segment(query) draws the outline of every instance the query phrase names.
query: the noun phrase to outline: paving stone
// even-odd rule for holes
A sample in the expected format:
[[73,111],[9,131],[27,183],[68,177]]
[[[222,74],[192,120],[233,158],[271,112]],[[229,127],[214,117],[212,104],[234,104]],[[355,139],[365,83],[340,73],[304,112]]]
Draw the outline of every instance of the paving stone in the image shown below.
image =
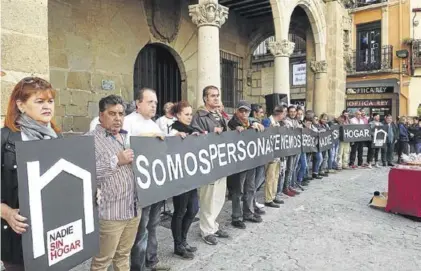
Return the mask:
[[[343,171],[320,180],[313,181],[305,192],[299,196],[287,199],[280,209],[266,209],[267,213],[263,217],[263,223],[257,224],[247,223],[247,230],[238,230],[230,227],[231,202],[227,202],[218,220],[232,236],[227,240],[221,240],[217,247],[204,244],[199,235],[198,221],[193,224],[188,242],[198,247],[195,260],[185,261],[172,256],[173,247],[170,229],[162,227],[158,228],[159,246],[159,256],[161,263],[172,266],[172,270],[202,270],[206,271],[221,270],[271,270],[322,270],[371,270],[393,271],[402,270],[421,270],[421,223],[396,215],[369,208],[368,204],[374,191],[387,191],[387,180],[388,168],[379,169],[364,169]],[[89,261],[74,269],[76,271],[89,270]],[[263,194],[259,191],[259,197],[262,202]]]

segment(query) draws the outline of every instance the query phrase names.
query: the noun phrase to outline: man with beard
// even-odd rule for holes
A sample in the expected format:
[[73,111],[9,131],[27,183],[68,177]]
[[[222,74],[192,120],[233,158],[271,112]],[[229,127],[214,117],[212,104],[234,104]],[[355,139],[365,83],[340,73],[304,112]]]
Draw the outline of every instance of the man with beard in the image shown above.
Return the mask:
[[[145,270],[145,267],[157,270],[168,270],[171,268],[157,266],[159,261],[157,257],[158,242],[157,241],[156,230],[160,221],[161,208],[163,205],[163,200],[150,206],[143,208],[141,220],[138,229],[135,242],[131,251],[131,271],[141,271]],[[156,123],[151,119],[155,116],[157,107],[157,98],[156,93],[153,89],[143,88],[138,91],[136,100],[137,110],[126,117],[124,124],[124,128],[132,136],[150,136],[163,138],[164,134]]]
[[[285,179],[283,193],[288,196],[293,197],[296,195],[300,194],[300,193],[292,188],[293,184],[296,180],[293,179],[294,174],[296,167],[297,160],[298,155],[287,156]],[[284,119],[285,127],[294,129],[299,127],[299,124],[296,118],[297,111],[295,106],[292,105],[288,107],[288,114],[285,120]]]

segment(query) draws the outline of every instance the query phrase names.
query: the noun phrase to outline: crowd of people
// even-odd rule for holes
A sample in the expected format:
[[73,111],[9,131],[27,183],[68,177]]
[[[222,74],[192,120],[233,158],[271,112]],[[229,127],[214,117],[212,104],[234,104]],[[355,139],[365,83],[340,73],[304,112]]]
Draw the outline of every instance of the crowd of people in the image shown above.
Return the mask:
[[[203,89],[203,105],[194,112],[191,105],[186,101],[164,104],[164,116],[155,120],[157,109],[157,95],[153,89],[145,88],[136,91],[136,101],[127,103],[119,96],[113,95],[102,98],[99,103],[99,117],[92,122],[91,129],[86,135],[94,137],[96,162],[100,247],[98,253],[92,260],[91,269],[105,271],[112,263],[115,270],[167,270],[171,268],[159,265],[157,231],[164,200],[143,208],[139,207],[135,177],[131,165],[135,157],[129,143],[130,136],[149,136],[163,138],[169,136],[178,136],[183,138],[211,133],[221,133],[232,130],[240,132],[251,129],[261,132],[270,127],[309,128],[316,132],[328,130],[332,125],[367,124],[374,126],[383,125],[388,133],[384,149],[373,148],[370,142],[357,142],[353,143],[339,142],[327,151],[294,155],[275,159],[268,164],[216,180],[212,183],[172,197],[173,210],[171,228],[174,244],[174,254],[184,259],[193,259],[197,248],[188,243],[188,233],[195,216],[199,214],[199,225],[203,241],[210,245],[218,245],[218,238],[228,238],[229,234],[216,221],[224,205],[228,189],[228,197],[232,202],[232,226],[239,229],[246,229],[246,222],[261,223],[266,208],[278,208],[290,197],[298,196],[312,181],[321,179],[338,171],[363,167],[393,166],[395,147],[400,161],[403,154],[421,151],[421,122],[417,119],[400,118],[398,123],[392,122],[392,115],[387,115],[381,123],[379,114],[373,114],[370,119],[358,110],[352,117],[346,110],[336,118],[331,118],[325,113],[318,115],[314,112],[294,105],[278,105],[265,117],[265,111],[261,106],[243,101],[238,102],[233,117],[226,113],[220,100],[220,90],[214,86],[208,86]],[[1,257],[7,271],[24,270],[21,237],[28,227],[27,219],[19,214],[15,145],[16,141],[45,140],[61,137],[60,131],[53,121],[55,104],[55,92],[51,84],[40,78],[29,77],[22,80],[16,85],[10,97],[4,128],[2,128],[2,171],[1,212],[2,248]],[[256,192],[264,185],[264,203],[256,200]],[[363,160],[363,148],[369,148],[365,164]]]

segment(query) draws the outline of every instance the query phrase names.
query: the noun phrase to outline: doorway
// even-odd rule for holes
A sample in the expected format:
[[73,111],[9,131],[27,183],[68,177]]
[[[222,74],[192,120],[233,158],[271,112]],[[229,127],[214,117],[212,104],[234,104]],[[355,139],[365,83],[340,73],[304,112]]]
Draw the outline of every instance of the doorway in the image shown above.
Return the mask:
[[163,115],[163,105],[168,102],[177,102],[181,100],[182,96],[180,71],[177,63],[174,57],[169,50],[165,48],[165,46],[157,44],[148,44],[140,51],[137,57],[134,68],[134,97],[135,99],[137,90],[146,87],[156,90],[158,101],[158,106],[157,115]]

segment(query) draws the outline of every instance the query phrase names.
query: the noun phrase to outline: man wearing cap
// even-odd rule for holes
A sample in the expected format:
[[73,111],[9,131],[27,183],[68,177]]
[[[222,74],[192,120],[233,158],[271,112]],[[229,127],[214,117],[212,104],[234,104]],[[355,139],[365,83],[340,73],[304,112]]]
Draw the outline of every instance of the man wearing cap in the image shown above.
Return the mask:
[[[243,221],[248,221],[256,223],[262,222],[262,218],[254,212],[255,181],[256,168],[254,168],[236,174],[231,177],[232,201],[232,220],[231,224],[235,227],[241,229],[247,228]],[[232,130],[236,130],[239,132],[249,129],[255,129],[259,131],[263,131],[265,127],[256,121],[253,122],[249,117],[251,110],[251,106],[245,101],[239,101],[235,114],[228,123],[228,127]],[[243,200],[243,205],[241,209],[241,200]]]

